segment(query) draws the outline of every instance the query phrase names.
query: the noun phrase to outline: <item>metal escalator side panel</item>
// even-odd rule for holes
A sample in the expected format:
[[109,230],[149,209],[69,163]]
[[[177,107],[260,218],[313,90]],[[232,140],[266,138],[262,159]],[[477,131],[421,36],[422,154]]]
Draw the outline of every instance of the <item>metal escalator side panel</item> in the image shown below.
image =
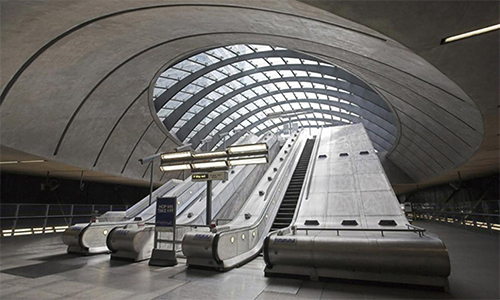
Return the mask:
[[84,231],[89,225],[90,227],[90,223],[88,224],[76,224],[71,226],[67,229],[64,232],[62,236],[63,243],[64,243],[69,246],[68,248],[68,252],[73,252],[72,249],[73,249],[77,250],[78,248],[82,248],[80,237],[83,230]]
[[[420,237],[413,233],[394,233],[384,236],[375,236],[369,237],[358,231],[356,234],[345,233],[339,236],[317,236],[313,235],[305,236],[278,236],[274,235],[269,237],[267,259],[266,264],[279,269],[295,270],[299,273],[311,268],[316,269],[328,270],[332,273],[338,272],[339,274],[353,272],[363,273],[367,281],[367,274],[373,274],[371,280],[377,281],[377,277],[386,274],[396,275],[401,277],[410,276],[448,277],[450,273],[449,259],[446,250],[440,240],[431,236]],[[265,270],[272,272],[277,270]]]
[[[146,209],[150,206],[149,203],[149,194],[146,196],[131,207],[125,211],[125,218],[132,218],[142,213]],[[183,182],[176,179],[171,179],[164,184],[153,192],[151,201],[151,205],[156,202],[156,198],[158,197],[158,194],[164,194],[179,186]]]
[[273,266],[270,260],[269,255],[269,251],[270,235],[267,235],[264,241],[263,248],[263,253],[264,261],[266,265],[266,268],[272,269]]
[[[292,149],[289,155],[285,155],[282,151],[271,164],[267,172],[273,175],[274,179],[270,182],[266,176],[262,178],[255,191],[252,199],[247,200],[247,206],[253,207],[254,201],[261,204],[260,216],[252,221],[246,220],[245,216],[240,214],[237,218],[225,226],[231,229],[224,229],[220,234],[217,250],[217,254],[223,262],[222,269],[227,270],[242,265],[257,256],[260,251],[271,226],[285,190],[281,190],[280,186],[287,184],[291,177],[288,175],[290,166],[294,170],[306,142],[300,141],[301,142],[288,144],[290,148],[281,149],[284,151]],[[274,168],[281,164],[283,156],[287,159],[282,163],[278,173],[274,174]],[[264,199],[257,191],[267,187]],[[242,208],[242,213],[246,209]],[[238,224],[248,224],[243,226]],[[279,181],[280,185],[276,186]],[[261,187],[264,183],[264,188]]]
[[299,161],[295,169],[286,191],[275,219],[271,228],[277,230],[287,228],[293,222],[297,209],[300,200],[304,190],[304,183],[306,179],[307,171],[310,165],[312,150],[315,144],[315,139],[309,139],[306,143],[299,159]]

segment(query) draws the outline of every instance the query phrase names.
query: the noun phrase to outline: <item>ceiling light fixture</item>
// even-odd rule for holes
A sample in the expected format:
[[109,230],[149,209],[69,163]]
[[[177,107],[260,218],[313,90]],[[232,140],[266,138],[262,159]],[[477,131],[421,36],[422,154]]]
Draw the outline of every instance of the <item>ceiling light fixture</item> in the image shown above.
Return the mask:
[[194,159],[208,159],[219,158],[223,158],[227,157],[227,155],[226,151],[220,151],[216,152],[212,152],[198,153],[194,153],[193,156]]
[[0,161],[0,165],[7,164],[16,164],[19,162],[17,161]]
[[170,161],[175,160],[190,158],[191,158],[191,151],[186,151],[182,152],[178,152],[166,153],[161,155],[162,163],[163,163],[170,160]]
[[471,37],[477,35],[500,29],[500,24],[496,24],[491,26],[461,34],[445,38],[441,41],[441,45],[442,44],[453,42],[462,39]]
[[193,169],[204,170],[209,169],[224,170],[228,168],[226,161],[215,161],[213,162],[207,162],[193,163],[193,165],[192,163]]
[[46,161],[44,160],[28,160],[24,161],[18,161],[21,163],[42,163]]
[[168,165],[160,166],[160,169],[165,172],[172,171],[184,170],[188,170],[191,169],[191,165],[189,164],[178,164],[176,165]]
[[253,164],[263,164],[268,163],[267,157],[263,156],[265,157],[248,158],[240,159],[235,159],[229,160],[229,164],[232,166],[246,165]]
[[254,154],[262,152],[266,152],[267,154],[268,148],[268,147],[266,143],[259,143],[261,144],[242,145],[234,146],[230,146],[227,148],[228,153],[232,155],[237,154],[241,155],[246,154]]

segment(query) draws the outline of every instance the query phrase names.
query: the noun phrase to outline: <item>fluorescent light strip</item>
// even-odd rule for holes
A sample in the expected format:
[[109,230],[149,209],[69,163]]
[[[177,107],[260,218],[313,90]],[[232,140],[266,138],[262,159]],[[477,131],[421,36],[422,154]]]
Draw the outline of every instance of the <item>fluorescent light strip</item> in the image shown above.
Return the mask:
[[161,155],[161,159],[164,160],[176,159],[183,158],[191,158],[191,152],[189,151],[186,151],[182,152],[177,152],[169,153],[165,153]]
[[226,168],[227,166],[227,165],[226,161],[217,161],[213,162],[192,163],[193,168],[194,169],[207,169],[222,168]]
[[476,30],[461,34],[449,37],[444,39],[442,43],[443,44],[448,43],[462,39],[485,33],[496,30],[500,29],[500,24],[496,24],[491,26]]
[[219,158],[227,157],[227,153],[224,151],[217,151],[219,152],[215,152],[197,153],[193,154],[193,158],[197,159],[204,158]]
[[15,229],[15,232],[23,232],[30,231],[33,229],[29,228],[24,228],[22,229]]
[[228,153],[231,154],[251,153],[254,152],[265,151],[269,148],[267,148],[267,144],[263,143],[260,144],[247,145],[243,145],[233,146],[228,147]]
[[17,161],[0,161],[0,165],[9,164],[16,164],[19,162]]
[[189,170],[191,169],[191,165],[189,164],[179,164],[177,165],[168,165],[160,166],[160,169],[165,172],[172,171],[185,170]]
[[256,158],[239,159],[233,160],[229,160],[229,164],[232,166],[246,165],[253,164],[264,164],[268,162],[267,157],[258,157]]
[[22,232],[14,233],[14,236],[29,235],[33,234],[32,233],[31,231],[29,232]]
[[42,163],[46,161],[44,160],[27,160],[25,161],[20,161],[18,162],[23,164],[26,163]]

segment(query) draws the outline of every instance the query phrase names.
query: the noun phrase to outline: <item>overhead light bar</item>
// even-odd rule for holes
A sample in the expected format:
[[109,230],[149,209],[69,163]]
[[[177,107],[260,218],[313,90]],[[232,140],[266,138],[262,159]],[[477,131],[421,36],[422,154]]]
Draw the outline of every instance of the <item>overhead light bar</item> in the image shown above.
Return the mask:
[[191,165],[189,164],[178,164],[174,165],[164,165],[160,166],[160,169],[165,172],[170,171],[187,170],[191,169]]
[[46,161],[44,160],[24,160],[22,161],[0,161],[0,165],[9,164],[13,164],[22,163],[20,164],[29,163],[42,163]]
[[192,168],[195,170],[224,170],[228,169],[228,165],[227,165],[226,161],[214,161],[212,162],[204,162],[194,163],[192,164]]
[[233,146],[228,146],[227,150],[230,155],[243,155],[247,154],[250,155],[260,153],[267,153],[268,149],[268,147],[266,143],[261,143],[259,144],[241,145]]
[[264,164],[268,163],[268,160],[266,156],[262,156],[264,157],[249,158],[237,159],[232,159],[228,161],[230,166],[236,166],[254,164]]
[[219,158],[223,158],[227,157],[227,152],[225,151],[216,151],[218,152],[213,152],[197,153],[193,153],[193,155],[192,155],[194,160],[201,159],[210,159]]
[[179,152],[165,153],[161,155],[161,159],[164,161],[169,161],[183,159],[191,158],[191,151],[182,151],[184,152]]
[[44,160],[28,160],[24,161],[18,161],[21,163],[42,163],[46,161]]
[[476,30],[461,34],[449,37],[442,40],[441,44],[443,44],[453,42],[462,39],[471,37],[477,35],[500,29],[500,24],[496,24],[491,26]]

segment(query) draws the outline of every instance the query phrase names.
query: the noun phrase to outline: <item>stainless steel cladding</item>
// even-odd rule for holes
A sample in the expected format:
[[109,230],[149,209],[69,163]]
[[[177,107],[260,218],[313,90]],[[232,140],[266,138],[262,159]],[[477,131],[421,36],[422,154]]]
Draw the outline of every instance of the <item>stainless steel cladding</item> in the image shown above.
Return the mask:
[[187,233],[182,242],[183,253],[187,258],[188,265],[211,267],[221,270],[226,270],[243,264],[259,254],[266,236],[270,229],[286,190],[293,173],[306,142],[306,135],[302,135],[289,138],[282,149],[271,163],[266,172],[260,179],[244,205],[232,221],[222,226],[217,226],[214,233],[209,233],[197,231]]
[[268,265],[266,272],[282,265],[304,267],[309,268],[307,275],[316,268],[317,276],[321,277],[329,273],[321,270],[326,269],[338,271],[349,272],[354,276],[356,272],[373,273],[374,279],[382,273],[386,273],[394,275],[409,275],[439,277],[448,277],[450,273],[450,264],[446,248],[440,239],[432,236],[421,236],[413,232],[385,232],[383,237],[378,233],[354,232],[340,232],[340,235],[321,236],[314,234],[308,236],[290,235],[282,236],[272,235],[268,241],[266,257]]
[[[90,254],[107,253],[110,251],[105,243],[109,232],[117,226],[122,226],[129,223],[135,223],[134,218],[142,214],[141,219],[149,217],[148,207],[154,208],[154,205],[149,206],[149,194],[125,212],[108,212],[97,218],[97,222],[85,224],[76,224],[68,228],[63,234],[63,241],[68,247],[67,251],[70,253],[86,255]],[[157,197],[159,197],[177,188],[182,181],[176,180],[170,180],[153,193],[152,204],[155,203]]]
[[154,232],[154,227],[138,226],[129,225],[125,228],[115,228],[110,234],[107,240],[107,246],[113,253],[112,258],[127,259],[134,261],[139,261],[149,259],[153,248]]
[[315,161],[309,166],[296,213],[290,226],[271,233],[267,237],[264,245],[265,271],[266,276],[301,275],[317,280],[322,277],[377,281],[436,286],[448,289],[448,277],[450,273],[450,263],[448,253],[444,244],[438,237],[428,234],[425,230],[411,225],[401,210],[400,206],[367,134],[362,124],[324,128],[318,137],[319,143],[314,155]]

